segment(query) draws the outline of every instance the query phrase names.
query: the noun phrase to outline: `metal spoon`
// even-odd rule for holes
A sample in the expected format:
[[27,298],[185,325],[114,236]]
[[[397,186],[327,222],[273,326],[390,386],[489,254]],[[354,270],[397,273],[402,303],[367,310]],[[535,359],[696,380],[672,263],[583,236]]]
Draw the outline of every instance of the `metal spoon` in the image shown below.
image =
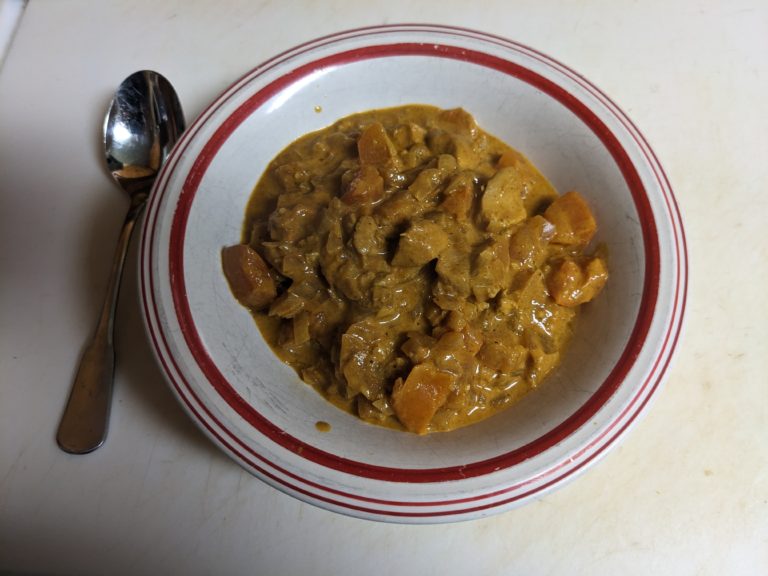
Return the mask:
[[146,70],[133,73],[121,83],[112,101],[104,123],[104,144],[107,167],[120,187],[130,195],[130,206],[120,234],[108,283],[107,293],[94,336],[84,353],[57,434],[57,442],[64,451],[75,454],[92,452],[103,444],[107,434],[113,384],[115,356],[113,342],[115,312],[124,262],[132,231],[148,197],[155,179],[169,152],[185,128],[183,112],[174,88],[161,74]]

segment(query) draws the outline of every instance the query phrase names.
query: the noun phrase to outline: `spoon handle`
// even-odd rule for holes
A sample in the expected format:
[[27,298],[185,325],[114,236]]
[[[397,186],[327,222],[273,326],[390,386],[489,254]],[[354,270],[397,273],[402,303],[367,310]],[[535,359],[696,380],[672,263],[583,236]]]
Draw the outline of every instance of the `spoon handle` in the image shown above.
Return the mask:
[[147,194],[136,194],[132,196],[131,206],[126,216],[118,241],[108,282],[107,293],[93,338],[84,351],[57,433],[57,442],[61,449],[71,454],[83,454],[91,452],[103,444],[107,434],[114,375],[115,355],[113,342],[115,313],[126,253],[135,224],[145,203]]

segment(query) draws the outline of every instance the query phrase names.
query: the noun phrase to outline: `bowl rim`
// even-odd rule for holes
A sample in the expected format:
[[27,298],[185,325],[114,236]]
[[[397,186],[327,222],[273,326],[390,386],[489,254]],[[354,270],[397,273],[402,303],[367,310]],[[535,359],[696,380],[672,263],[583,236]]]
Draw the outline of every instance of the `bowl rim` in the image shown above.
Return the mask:
[[[420,518],[436,515],[466,514],[502,507],[540,493],[576,473],[605,453],[640,415],[662,381],[679,338],[687,292],[687,249],[679,210],[667,178],[652,150],[632,122],[606,95],[570,68],[522,44],[494,35],[458,27],[423,24],[394,24],[359,28],[325,36],[280,53],[242,76],[213,101],[189,128],[169,158],[156,183],[144,221],[140,262],[140,290],[144,319],[156,357],[182,405],[220,446],[269,482],[301,498],[355,515],[397,517],[397,511],[370,510],[370,505],[425,507],[417,511],[399,511]],[[625,178],[642,221],[646,268],[641,307],[626,348],[607,379],[577,411],[557,427],[527,445],[487,460],[446,468],[390,468],[347,459],[306,444],[271,423],[236,393],[207,353],[194,324],[185,295],[183,247],[187,216],[205,170],[229,135],[261,104],[293,82],[321,67],[372,58],[414,54],[465,60],[513,75],[557,99],[587,124],[609,150]],[[319,48],[340,47],[335,52],[291,69],[252,93],[220,123],[202,148],[185,179],[175,210],[168,248],[171,290],[182,336],[209,382],[229,406],[267,438],[307,460],[340,473],[391,483],[455,482],[509,468],[557,444],[585,423],[614,394],[642,350],[659,296],[660,253],[655,218],[634,164],[616,137],[587,104],[559,84],[518,63],[482,51],[476,44],[486,43],[522,54],[560,72],[583,88],[616,117],[639,146],[659,185],[673,230],[677,270],[672,314],[653,366],[631,400],[603,431],[581,450],[577,464],[553,467],[546,478],[530,479],[483,494],[421,502],[374,498],[319,484],[267,460],[231,433],[226,439],[227,427],[210,411],[185,379],[171,352],[160,319],[152,260],[160,204],[177,164],[203,125],[212,120],[223,106],[266,73],[297,57],[311,54]],[[415,40],[424,33],[455,39],[455,44],[426,43]],[[393,33],[414,36],[414,42],[376,42]],[[371,39],[368,45],[344,48],[346,40]],[[455,507],[450,511],[428,509],[432,507]],[[471,40],[474,48],[461,44]],[[319,489],[331,496],[310,491]]]

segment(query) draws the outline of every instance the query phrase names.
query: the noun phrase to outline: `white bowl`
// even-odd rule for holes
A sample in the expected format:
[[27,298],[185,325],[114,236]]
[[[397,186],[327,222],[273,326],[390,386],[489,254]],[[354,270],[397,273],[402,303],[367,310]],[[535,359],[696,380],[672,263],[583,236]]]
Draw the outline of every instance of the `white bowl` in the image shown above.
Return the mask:
[[[575,476],[607,452],[642,412],[662,381],[678,338],[685,304],[687,259],[681,219],[670,187],[653,152],[629,119],[601,92],[576,73],[552,59],[509,40],[469,30],[425,25],[398,25],[352,30],[301,45],[258,66],[226,90],[186,131],[156,183],[145,218],[140,257],[140,281],[146,325],[157,358],[182,405],[214,442],[252,473],[281,490],[323,508],[369,519],[416,523],[444,522],[485,516],[516,506]],[[598,240],[609,247],[611,278],[603,294],[584,309],[562,365],[542,386],[502,414],[461,430],[423,437],[368,425],[329,404],[270,351],[249,313],[234,300],[221,271],[220,249],[240,241],[245,205],[264,168],[279,151],[296,138],[356,111],[420,102],[447,108],[462,106],[475,116],[480,126],[526,154],[561,192],[576,188],[590,201],[599,224]],[[320,420],[331,424],[330,432],[319,432],[315,425]]]

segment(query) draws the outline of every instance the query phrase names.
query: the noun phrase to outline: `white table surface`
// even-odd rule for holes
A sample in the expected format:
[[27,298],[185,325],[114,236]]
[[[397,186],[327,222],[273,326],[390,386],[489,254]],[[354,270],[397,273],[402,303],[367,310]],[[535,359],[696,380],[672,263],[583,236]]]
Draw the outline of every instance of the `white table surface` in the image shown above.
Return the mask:
[[[26,8],[0,73],[0,571],[44,574],[259,574],[263,575],[496,574],[767,574],[768,568],[768,90],[768,4],[763,1],[528,1],[354,2],[32,1]],[[494,518],[435,527],[389,525],[347,518],[301,503],[254,479],[218,451],[189,420],[168,390],[146,342],[138,306],[135,244],[130,254],[118,314],[116,386],[110,435],[104,448],[84,457],[59,452],[53,437],[82,347],[93,328],[104,290],[115,238],[128,203],[103,170],[99,139],[102,117],[114,87],[128,74],[143,67],[162,71],[177,87],[189,120],[233,80],[269,56],[308,39],[350,27],[404,21],[454,24],[489,31],[528,44],[570,65],[602,88],[630,115],[654,147],[671,180],[684,217],[690,253],[690,284],[686,329],[668,380],[646,416],[606,459],[577,480],[540,500]]]

